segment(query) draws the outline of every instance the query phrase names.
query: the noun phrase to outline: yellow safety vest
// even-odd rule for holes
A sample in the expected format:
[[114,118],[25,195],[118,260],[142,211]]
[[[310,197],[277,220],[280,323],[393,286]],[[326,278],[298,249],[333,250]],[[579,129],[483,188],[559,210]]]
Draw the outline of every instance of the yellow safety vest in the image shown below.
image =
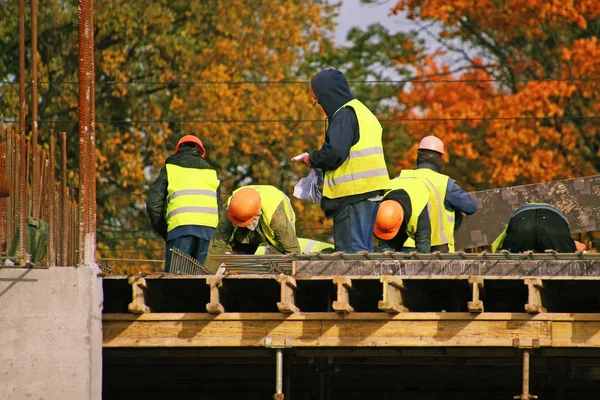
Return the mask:
[[[455,214],[454,210],[448,211],[444,205],[449,178],[448,176],[426,168],[411,170],[402,170],[399,177],[418,177],[423,179],[429,191],[429,213],[431,225],[431,246],[448,244],[449,252],[455,252],[455,246],[454,236]],[[414,247],[414,242],[406,244],[407,247]]]
[[[232,197],[235,193],[243,188],[251,188],[255,190],[259,193],[261,200],[261,209],[262,215],[259,223],[266,240],[272,245],[280,250],[283,250],[280,244],[276,241],[275,234],[270,225],[271,223],[272,217],[278,206],[283,202],[286,215],[295,229],[295,214],[292,208],[290,200],[285,194],[274,186],[266,185],[249,185],[238,189],[233,192]],[[240,227],[235,226],[232,236],[231,238]],[[231,197],[227,200],[227,205],[230,205]]]
[[414,178],[402,177],[398,177],[391,180],[388,185],[388,191],[386,192],[382,201],[385,201],[388,194],[393,191],[403,189],[409,196],[411,204],[412,213],[408,222],[407,223],[407,233],[410,238],[414,239],[418,223],[418,219],[423,210],[428,206],[429,194],[427,187],[421,178],[413,177]]
[[[319,253],[326,249],[334,249],[334,245],[328,243],[305,238],[298,238],[298,240],[302,253]],[[257,255],[264,255],[266,251],[266,246],[259,246],[255,253]]]
[[167,223],[167,230],[170,231],[177,227],[185,225],[194,225],[205,226],[215,228],[218,223],[217,189],[220,183],[215,170],[209,169],[186,168],[172,164],[166,164],[166,170],[168,183],[167,192],[167,204],[165,216]]
[[332,171],[326,171],[324,177],[323,196],[332,199],[386,189],[389,181],[389,176],[384,157],[382,142],[382,127],[374,114],[358,100],[354,99],[339,108],[352,107],[356,114],[359,128],[359,140],[350,150],[349,156],[340,167]]

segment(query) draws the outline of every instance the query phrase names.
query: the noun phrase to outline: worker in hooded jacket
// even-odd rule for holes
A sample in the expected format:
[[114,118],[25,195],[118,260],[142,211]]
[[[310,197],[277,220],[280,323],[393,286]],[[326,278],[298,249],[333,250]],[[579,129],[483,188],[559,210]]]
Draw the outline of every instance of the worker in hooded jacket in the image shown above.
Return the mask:
[[166,240],[166,249],[165,272],[171,272],[172,249],[176,248],[191,256],[201,263],[205,261],[209,244],[218,222],[218,188],[220,183],[215,170],[211,168],[205,158],[206,152],[200,139],[193,135],[186,135],[178,142],[174,154],[168,157],[156,180],[150,185],[146,208],[154,230]]
[[415,177],[405,178],[399,177],[391,180],[389,185],[390,189],[385,195],[379,207],[374,228],[374,235],[379,238],[378,250],[381,252],[385,251],[408,252],[415,251],[414,244],[409,247],[405,246],[407,239],[411,239],[416,245],[416,251],[423,253],[429,253],[431,248],[431,228],[428,209],[429,191],[421,178]]
[[300,253],[300,248],[295,230],[295,215],[288,197],[276,187],[268,185],[250,185],[235,190],[221,213],[216,231],[210,243],[205,268],[214,274],[218,269],[220,263],[211,257],[224,254],[230,250],[237,254],[254,254],[262,243],[269,244],[282,253]]
[[321,206],[327,218],[333,218],[333,234],[336,251],[355,253],[359,251],[373,251],[373,243],[372,236],[379,199],[389,184],[389,176],[384,157],[382,142],[382,127],[374,114],[361,102],[355,98],[343,73],[333,68],[329,68],[320,72],[311,79],[309,89],[315,104],[319,102],[329,121],[324,143],[321,148],[298,160],[310,167],[324,170],[323,196]]
[[[445,167],[444,155],[445,151],[443,142],[435,136],[426,136],[419,143],[416,168],[412,170],[406,169],[401,171],[400,177],[419,177],[423,179],[429,191],[429,206],[432,235],[431,242],[432,250],[446,253],[455,251],[454,233],[463,214],[470,215],[477,211],[477,202],[475,198],[460,187],[455,180],[443,174]],[[405,246],[414,248],[414,243],[409,239]]]

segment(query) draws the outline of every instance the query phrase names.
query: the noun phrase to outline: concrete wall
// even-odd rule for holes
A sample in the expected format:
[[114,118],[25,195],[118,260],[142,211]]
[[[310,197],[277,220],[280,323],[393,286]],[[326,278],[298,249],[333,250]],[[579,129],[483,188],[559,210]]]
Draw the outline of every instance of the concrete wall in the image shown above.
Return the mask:
[[102,384],[102,280],[97,275],[98,267],[84,266],[79,268],[69,267],[58,267],[47,269],[34,269],[0,268],[0,400],[55,400],[100,400]]

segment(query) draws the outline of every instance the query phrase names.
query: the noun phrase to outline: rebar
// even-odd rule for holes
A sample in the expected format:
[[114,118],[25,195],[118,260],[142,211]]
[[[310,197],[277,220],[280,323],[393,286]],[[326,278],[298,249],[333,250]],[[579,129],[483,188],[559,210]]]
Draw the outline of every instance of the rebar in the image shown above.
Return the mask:
[[48,266],[52,267],[56,266],[56,245],[55,241],[56,235],[56,227],[57,223],[55,216],[56,196],[55,185],[56,187],[55,170],[55,143],[54,138],[51,134],[50,139],[50,159],[48,165],[48,173],[47,175],[49,183],[46,187],[48,187],[48,209],[49,231],[48,246],[49,250],[48,254],[49,260]]
[[200,262],[191,256],[176,248],[173,248],[172,250],[170,270],[172,274],[185,275],[196,275],[211,274],[204,268]]
[[25,86],[25,0],[19,0],[18,18],[19,20],[19,133],[23,139],[26,131],[25,126],[26,111]]
[[[8,198],[1,198],[0,201],[0,221],[0,252],[4,252],[7,251],[7,226],[8,222],[7,215],[7,206]],[[6,133],[3,127],[3,115],[0,114],[0,177],[8,179],[7,172],[7,152]],[[7,180],[6,184],[8,184]]]
[[41,201],[38,191],[38,182],[35,178],[38,171],[38,165],[39,161],[37,157],[38,131],[38,36],[38,0],[32,0],[31,5],[31,22],[32,28],[31,59],[32,87],[31,109],[32,115],[32,137],[31,142],[32,166],[34,173],[34,180],[31,186],[32,208],[32,215],[39,218],[40,214],[39,205]]
[[87,159],[86,161],[88,129],[89,84],[87,70],[86,52],[87,40],[87,25],[86,20],[87,0],[78,0],[78,17],[79,31],[78,40],[79,44],[78,51],[79,103],[78,125],[79,135],[79,182],[78,186],[79,192],[79,215],[80,217],[78,229],[78,265],[84,265],[86,261],[84,258],[85,254],[84,248],[87,231],[87,181]]
[[26,244],[26,229],[27,203],[27,163],[25,162],[27,158],[26,149],[27,151],[27,143],[24,136],[20,136],[20,161],[19,188],[19,200],[20,206],[19,211],[20,215],[19,222],[20,235],[19,242],[19,250],[20,262],[22,266],[27,265]]
[[62,158],[61,167],[61,192],[62,192],[60,217],[61,221],[61,232],[62,236],[61,243],[62,246],[61,251],[61,259],[60,263],[64,266],[68,265],[68,258],[69,250],[68,246],[69,242],[69,229],[68,216],[70,199],[69,201],[67,182],[67,156],[66,133],[62,131],[61,136],[61,154]]

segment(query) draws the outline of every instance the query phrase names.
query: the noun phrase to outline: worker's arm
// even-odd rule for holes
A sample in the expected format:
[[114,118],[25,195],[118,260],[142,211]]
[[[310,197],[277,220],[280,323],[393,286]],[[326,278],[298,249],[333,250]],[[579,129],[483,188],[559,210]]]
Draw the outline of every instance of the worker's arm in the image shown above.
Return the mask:
[[471,195],[459,187],[455,180],[449,178],[446,193],[445,203],[444,205],[447,209],[465,213],[465,214],[470,215],[477,211],[477,200]]
[[285,212],[284,204],[282,201],[272,216],[270,226],[274,233],[278,245],[276,247],[283,251],[285,253],[299,253],[301,252],[294,226],[288,218]]
[[337,112],[327,131],[326,140],[320,150],[313,151],[309,157],[312,168],[318,168],[325,171],[338,169],[348,157],[351,147],[358,142],[359,137],[358,122],[356,115],[353,109],[349,107],[345,107]]
[[431,253],[431,227],[429,214],[426,206],[421,213],[418,218],[416,231],[415,234],[415,240],[416,248],[419,253]]
[[156,180],[150,185],[146,205],[146,210],[149,216],[153,230],[166,240],[167,236],[167,223],[165,217],[166,202],[168,182],[166,168],[163,166]]
[[212,256],[225,254],[230,248],[230,241],[234,230],[234,226],[228,218],[227,215],[227,210],[226,208],[222,210],[219,218],[219,222],[214,233],[213,237],[210,242],[207,257],[204,266],[209,272],[214,273],[218,270],[220,263],[212,258]]

